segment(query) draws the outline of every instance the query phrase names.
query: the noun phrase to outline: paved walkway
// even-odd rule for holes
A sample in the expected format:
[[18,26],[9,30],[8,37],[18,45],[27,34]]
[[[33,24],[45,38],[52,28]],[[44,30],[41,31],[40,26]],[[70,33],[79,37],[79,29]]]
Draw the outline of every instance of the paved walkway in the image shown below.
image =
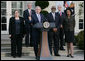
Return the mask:
[[[23,51],[22,57],[20,58],[16,57],[18,58],[12,58],[10,55],[10,47],[1,47],[1,60],[36,60],[35,57],[33,47],[27,47],[29,48],[23,47],[22,53]],[[55,60],[84,60],[84,51],[79,49],[75,46],[74,47],[74,58],[66,57],[66,51],[68,50],[63,51],[59,51],[59,53],[61,56],[60,57],[54,56],[52,56],[52,59]],[[64,46],[65,48],[66,50],[66,46]]]

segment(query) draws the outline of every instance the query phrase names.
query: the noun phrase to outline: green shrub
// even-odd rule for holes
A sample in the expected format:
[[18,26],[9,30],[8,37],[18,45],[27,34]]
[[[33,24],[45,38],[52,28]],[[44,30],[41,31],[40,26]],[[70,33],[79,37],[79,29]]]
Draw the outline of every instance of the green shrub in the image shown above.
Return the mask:
[[40,6],[41,8],[42,9],[41,13],[45,16],[48,14],[48,11],[43,10],[44,9],[48,7],[49,6],[49,2],[47,1],[36,1],[35,4],[35,6]]
[[78,41],[77,44],[80,49],[84,49],[84,31],[83,31],[79,32],[79,33],[76,38],[77,38]]
[[43,10],[41,12],[45,17],[48,13],[48,12]]
[[35,6],[40,6],[42,8],[40,9],[44,9],[49,6],[49,2],[47,1],[36,1],[35,4]]
[[75,37],[73,44],[73,45],[77,45],[78,40],[78,36],[77,35],[73,36]]

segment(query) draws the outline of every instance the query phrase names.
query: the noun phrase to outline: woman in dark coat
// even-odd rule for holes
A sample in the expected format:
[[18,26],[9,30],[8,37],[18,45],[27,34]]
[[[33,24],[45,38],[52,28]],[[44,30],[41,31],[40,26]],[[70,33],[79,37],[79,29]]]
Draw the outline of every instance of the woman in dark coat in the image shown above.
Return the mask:
[[9,23],[9,36],[11,39],[11,57],[12,55],[15,59],[16,56],[21,57],[22,53],[22,40],[25,32],[24,29],[24,19],[21,17],[19,17],[19,13],[17,9],[15,12],[15,13],[14,17],[11,17]]
[[[65,40],[67,43],[67,49],[68,53],[67,51],[67,57],[71,56],[73,59],[73,45],[74,37],[74,33],[75,21],[74,17],[72,15],[71,16],[72,12],[70,8],[67,8],[66,11],[66,16],[64,21],[63,24],[64,29],[65,33]],[[70,49],[70,53],[69,51]]]

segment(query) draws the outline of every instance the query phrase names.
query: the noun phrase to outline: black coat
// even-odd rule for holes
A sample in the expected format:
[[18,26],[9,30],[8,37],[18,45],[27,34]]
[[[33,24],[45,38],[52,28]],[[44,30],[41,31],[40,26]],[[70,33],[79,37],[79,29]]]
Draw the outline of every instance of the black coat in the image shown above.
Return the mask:
[[69,20],[67,16],[65,16],[65,20],[63,21],[63,25],[64,31],[74,31],[75,23],[75,19],[72,15]]
[[[15,17],[11,17],[9,23],[9,34],[11,35],[15,35],[15,31],[16,27],[15,22]],[[24,35],[25,33],[24,20],[22,17],[19,17],[20,23],[20,34]]]
[[59,16],[59,20],[61,21],[61,25],[62,25],[64,20],[65,20],[65,16],[66,16],[64,12],[63,11],[61,17],[58,11],[56,14]]
[[59,16],[56,12],[55,15],[55,21],[53,18],[52,13],[48,13],[47,17],[47,21],[50,22],[54,22],[56,24],[56,28],[59,29],[61,24],[61,21],[59,20]]
[[[33,25],[33,26],[37,23],[39,23],[39,21],[36,14],[33,14],[32,17],[32,19],[30,23],[34,24]],[[42,24],[45,20],[46,22],[46,19],[43,14],[40,13],[41,18],[41,22]],[[38,33],[38,30],[41,31],[38,29],[33,28],[34,35],[37,31]],[[34,30],[35,30],[35,31],[34,32]]]
[[[33,40],[35,43],[34,44],[38,44],[34,41],[39,41],[40,39],[41,33],[40,29],[34,28],[33,29],[32,33],[33,39]],[[39,23],[39,21],[36,14],[33,14],[32,17],[31,24],[32,22],[33,26],[37,23]],[[40,14],[41,18],[41,23],[43,23],[46,19],[43,14]],[[35,45],[35,46],[36,46],[37,45]]]
[[[27,9],[23,12],[23,16],[25,21],[25,26],[28,31],[30,27],[30,25],[29,18],[28,20],[29,14],[28,9]],[[33,10],[31,10],[32,14],[30,15],[32,15],[36,12]]]
[[[39,21],[36,14],[34,14],[32,15],[32,19],[31,23],[33,23],[33,25],[37,23],[39,23]],[[46,21],[46,19],[43,14],[40,13],[41,19],[42,24],[44,21]]]

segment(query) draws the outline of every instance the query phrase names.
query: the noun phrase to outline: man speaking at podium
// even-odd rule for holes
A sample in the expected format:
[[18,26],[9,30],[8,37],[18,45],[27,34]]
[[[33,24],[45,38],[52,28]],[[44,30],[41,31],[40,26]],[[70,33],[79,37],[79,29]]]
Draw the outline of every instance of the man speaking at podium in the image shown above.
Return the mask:
[[[39,13],[41,12],[41,10],[40,6],[36,6],[35,11],[36,13],[32,15],[32,18],[30,18],[30,21],[33,25],[37,23],[41,23],[46,20],[43,14]],[[37,59],[39,59],[38,54],[38,45],[40,41],[41,31],[39,29],[33,28],[32,37],[33,35],[34,46],[34,50],[36,58]]]

